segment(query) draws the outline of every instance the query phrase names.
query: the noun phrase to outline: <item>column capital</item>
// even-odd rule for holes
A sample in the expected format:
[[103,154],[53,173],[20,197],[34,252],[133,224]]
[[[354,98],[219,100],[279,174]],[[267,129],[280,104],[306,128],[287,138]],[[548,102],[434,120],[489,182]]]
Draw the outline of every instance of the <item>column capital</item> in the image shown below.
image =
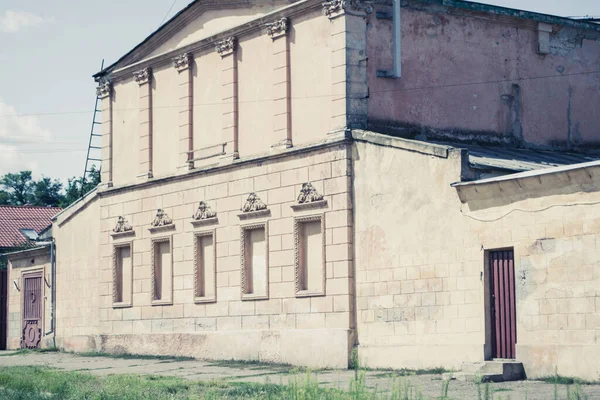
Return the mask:
[[287,17],[285,17],[271,23],[267,23],[265,26],[267,30],[267,34],[274,40],[275,39],[286,35],[289,27],[289,21]]
[[140,85],[140,86],[144,84],[149,83],[152,73],[150,66],[139,71],[133,73],[135,81]]
[[192,53],[183,53],[173,59],[173,65],[178,72],[181,72],[190,68],[191,68],[193,58],[191,54]]
[[100,82],[96,89],[97,97],[101,99],[103,99],[109,97],[112,93],[112,83],[109,81],[103,81],[105,82]]
[[237,42],[236,37],[232,36],[216,43],[215,48],[216,51],[223,57],[227,56],[234,53],[236,49]]
[[322,3],[322,13],[330,19],[332,19],[344,14],[344,13],[349,12],[355,15],[360,15],[364,16],[370,14],[374,11],[373,4],[373,0],[329,0],[329,1]]

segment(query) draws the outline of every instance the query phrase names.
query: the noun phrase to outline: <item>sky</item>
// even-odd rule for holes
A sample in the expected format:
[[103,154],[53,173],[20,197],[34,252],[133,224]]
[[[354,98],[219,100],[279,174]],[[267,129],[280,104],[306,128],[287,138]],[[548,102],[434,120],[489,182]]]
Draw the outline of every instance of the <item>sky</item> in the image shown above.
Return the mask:
[[[91,77],[99,70],[103,58],[108,66],[141,41],[165,21],[187,5],[192,0],[109,0],[101,1],[79,0],[0,0],[0,175],[25,169],[32,170],[35,178],[46,176],[63,180],[83,173],[93,115],[96,84]],[[563,16],[600,16],[600,0],[491,0],[479,2]]]

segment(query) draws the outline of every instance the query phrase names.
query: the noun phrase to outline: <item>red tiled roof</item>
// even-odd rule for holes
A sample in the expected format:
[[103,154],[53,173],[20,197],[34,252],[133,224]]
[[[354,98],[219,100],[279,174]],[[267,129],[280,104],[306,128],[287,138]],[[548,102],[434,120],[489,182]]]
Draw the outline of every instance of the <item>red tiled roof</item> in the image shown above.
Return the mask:
[[39,233],[51,224],[51,218],[62,210],[59,207],[18,206],[0,206],[0,247],[14,247],[23,243],[26,239],[20,231],[20,229],[32,229]]

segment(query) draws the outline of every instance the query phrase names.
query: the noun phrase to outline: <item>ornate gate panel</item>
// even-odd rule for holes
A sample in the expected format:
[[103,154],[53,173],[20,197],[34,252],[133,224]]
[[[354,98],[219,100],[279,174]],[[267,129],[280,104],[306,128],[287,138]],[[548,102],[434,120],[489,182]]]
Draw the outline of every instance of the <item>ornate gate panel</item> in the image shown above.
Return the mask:
[[41,339],[43,326],[42,315],[43,308],[42,281],[43,276],[41,272],[24,275],[23,290],[23,310],[22,325],[23,329],[22,333],[22,348],[39,348]]

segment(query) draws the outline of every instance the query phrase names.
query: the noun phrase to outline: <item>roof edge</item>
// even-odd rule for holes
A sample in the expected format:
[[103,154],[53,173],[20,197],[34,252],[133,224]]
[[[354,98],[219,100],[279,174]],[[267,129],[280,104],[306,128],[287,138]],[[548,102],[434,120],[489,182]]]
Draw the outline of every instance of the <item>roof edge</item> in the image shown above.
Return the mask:
[[485,12],[493,14],[523,19],[527,19],[550,24],[569,26],[574,28],[598,31],[600,32],[600,25],[593,22],[589,22],[584,20],[579,20],[555,15],[523,10],[500,6],[469,1],[459,0],[418,0],[426,3],[435,4],[467,10]]
[[449,151],[456,148],[451,146],[436,144],[425,141],[423,141],[401,138],[367,130],[352,130],[352,138],[356,141],[368,142],[368,143],[400,149],[443,158],[448,158]]

